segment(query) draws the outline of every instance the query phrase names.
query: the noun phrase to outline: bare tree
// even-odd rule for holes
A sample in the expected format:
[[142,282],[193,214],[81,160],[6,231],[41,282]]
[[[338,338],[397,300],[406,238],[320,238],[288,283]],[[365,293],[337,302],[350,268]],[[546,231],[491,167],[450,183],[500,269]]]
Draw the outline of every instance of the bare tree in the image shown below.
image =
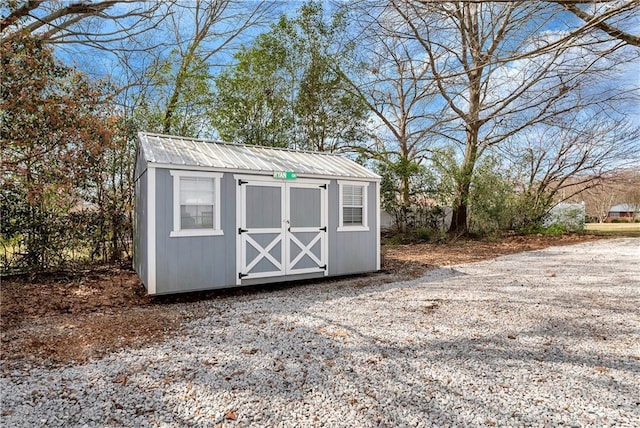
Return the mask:
[[432,108],[438,92],[424,59],[424,48],[413,39],[405,37],[409,29],[403,19],[385,7],[372,2],[363,2],[352,6],[357,14],[359,28],[351,30],[357,34],[359,49],[355,50],[359,69],[350,75],[342,74],[353,90],[367,105],[371,114],[370,145],[353,148],[376,161],[386,179],[394,179],[393,193],[382,195],[391,200],[384,201],[387,209],[393,209],[399,229],[406,230],[408,210],[415,203],[412,184],[434,147],[434,136],[442,127],[442,112]]
[[[541,2],[415,2],[399,0],[392,2],[393,10],[404,19],[410,29],[410,36],[423,46],[431,76],[438,89],[440,101],[445,104],[450,115],[448,123],[456,123],[459,128],[447,137],[461,148],[461,158],[454,178],[456,188],[450,232],[460,234],[467,233],[468,202],[476,164],[485,151],[504,143],[540,124],[553,123],[555,119],[590,107],[603,109],[613,106],[613,102],[623,96],[630,97],[624,89],[609,88],[605,91],[597,91],[598,84],[607,72],[611,73],[618,61],[631,60],[628,56],[623,59],[613,56],[625,42],[579,37],[571,29],[553,32],[545,31],[558,17],[558,9]],[[590,87],[592,90],[576,91],[580,87]]]
[[626,119],[612,120],[601,112],[597,113],[581,111],[569,117],[564,117],[553,124],[539,124],[524,135],[514,137],[514,141],[508,142],[499,148],[501,154],[521,169],[520,181],[527,201],[529,214],[533,222],[544,216],[551,207],[559,202],[571,201],[582,202],[577,196],[588,190],[599,186],[611,177],[613,171],[630,166],[638,161],[637,142],[640,137],[640,128]]
[[561,0],[556,2],[570,12],[582,20],[585,24],[577,31],[589,31],[596,30],[604,32],[608,36],[625,42],[636,47],[640,47],[640,35],[632,34],[633,22],[634,18],[637,31],[637,17],[640,12],[640,1],[636,0],[600,2],[589,1]]
[[580,180],[573,180],[567,187],[561,191],[558,197],[558,201],[563,200],[567,200],[571,202],[584,202],[587,217],[600,223],[605,221],[611,207],[617,204],[627,204],[640,206],[640,170],[637,165],[635,167],[619,169],[603,175],[596,180],[589,180],[586,187],[583,183],[584,179]]
[[139,76],[145,85],[136,95],[136,104],[143,102],[155,117],[150,125],[160,132],[187,135],[196,135],[207,131],[204,122],[205,110],[211,103],[211,92],[210,81],[213,69],[219,65],[215,63],[218,56],[235,47],[241,35],[249,28],[265,24],[271,17],[270,13],[275,6],[264,1],[252,3],[251,7],[228,0],[197,0],[192,2],[177,3],[172,6],[171,13],[161,27],[165,43],[170,49],[158,48],[147,56],[147,65]]
[[8,3],[8,14],[0,19],[0,32],[3,38],[10,38],[19,32],[39,35],[45,42],[60,44],[78,43],[98,49],[109,50],[114,42],[131,39],[153,28],[166,17],[167,11],[172,2],[161,2],[130,0],[75,1],[71,2],[56,0],[25,0]]

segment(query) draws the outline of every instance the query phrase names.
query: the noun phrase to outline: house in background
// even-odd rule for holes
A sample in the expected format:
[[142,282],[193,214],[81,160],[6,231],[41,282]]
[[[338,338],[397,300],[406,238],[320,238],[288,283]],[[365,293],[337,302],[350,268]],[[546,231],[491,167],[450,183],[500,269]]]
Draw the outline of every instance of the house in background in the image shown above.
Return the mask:
[[636,219],[640,219],[640,206],[632,204],[620,204],[613,206],[609,210],[605,222],[622,221],[630,222],[634,222]]
[[369,272],[380,270],[380,177],[353,161],[338,155],[224,143],[140,132],[135,175],[134,267],[150,294],[164,294]]

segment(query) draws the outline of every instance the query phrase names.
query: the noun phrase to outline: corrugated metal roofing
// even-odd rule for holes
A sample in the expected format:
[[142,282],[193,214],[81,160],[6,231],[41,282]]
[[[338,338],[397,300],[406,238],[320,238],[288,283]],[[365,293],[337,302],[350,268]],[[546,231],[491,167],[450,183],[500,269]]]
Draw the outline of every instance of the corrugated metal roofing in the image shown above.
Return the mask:
[[351,160],[341,156],[333,154],[272,148],[268,147],[237,144],[148,133],[139,133],[140,146],[145,160],[152,163],[162,164],[205,167],[253,172],[294,171],[298,175],[314,175],[369,179],[381,179],[378,175]]

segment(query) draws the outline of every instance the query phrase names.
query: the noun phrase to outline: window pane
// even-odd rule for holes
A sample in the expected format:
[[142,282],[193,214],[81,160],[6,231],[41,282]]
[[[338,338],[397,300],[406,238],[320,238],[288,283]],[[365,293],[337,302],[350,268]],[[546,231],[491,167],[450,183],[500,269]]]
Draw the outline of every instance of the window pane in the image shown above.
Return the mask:
[[343,207],[343,225],[363,225],[362,219],[362,215],[363,209],[356,207]]
[[213,213],[214,205],[181,205],[181,229],[210,229],[214,228],[213,219]]
[[183,205],[210,204],[214,203],[214,178],[193,178],[181,177],[180,182],[180,204]]
[[343,187],[343,205],[348,206],[362,206],[363,202],[363,186],[345,185]]

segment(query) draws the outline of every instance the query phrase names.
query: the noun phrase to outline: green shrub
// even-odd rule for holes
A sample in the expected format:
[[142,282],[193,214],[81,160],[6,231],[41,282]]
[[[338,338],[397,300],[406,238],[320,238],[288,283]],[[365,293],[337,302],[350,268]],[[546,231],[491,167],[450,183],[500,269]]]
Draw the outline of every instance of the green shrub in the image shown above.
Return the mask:
[[388,237],[383,240],[383,244],[390,245],[400,245],[405,243],[404,237],[400,234],[396,234]]
[[563,225],[555,223],[555,224],[550,225],[549,227],[543,228],[543,234],[553,236],[560,236],[567,232],[566,227]]
[[538,234],[546,235],[551,236],[560,236],[568,232],[565,226],[560,224],[555,223],[547,227],[544,227],[540,225],[532,225],[524,228],[520,230],[520,233],[531,235]]
[[416,230],[416,234],[418,239],[423,241],[427,241],[431,238],[432,232],[432,230],[426,227],[421,227]]

